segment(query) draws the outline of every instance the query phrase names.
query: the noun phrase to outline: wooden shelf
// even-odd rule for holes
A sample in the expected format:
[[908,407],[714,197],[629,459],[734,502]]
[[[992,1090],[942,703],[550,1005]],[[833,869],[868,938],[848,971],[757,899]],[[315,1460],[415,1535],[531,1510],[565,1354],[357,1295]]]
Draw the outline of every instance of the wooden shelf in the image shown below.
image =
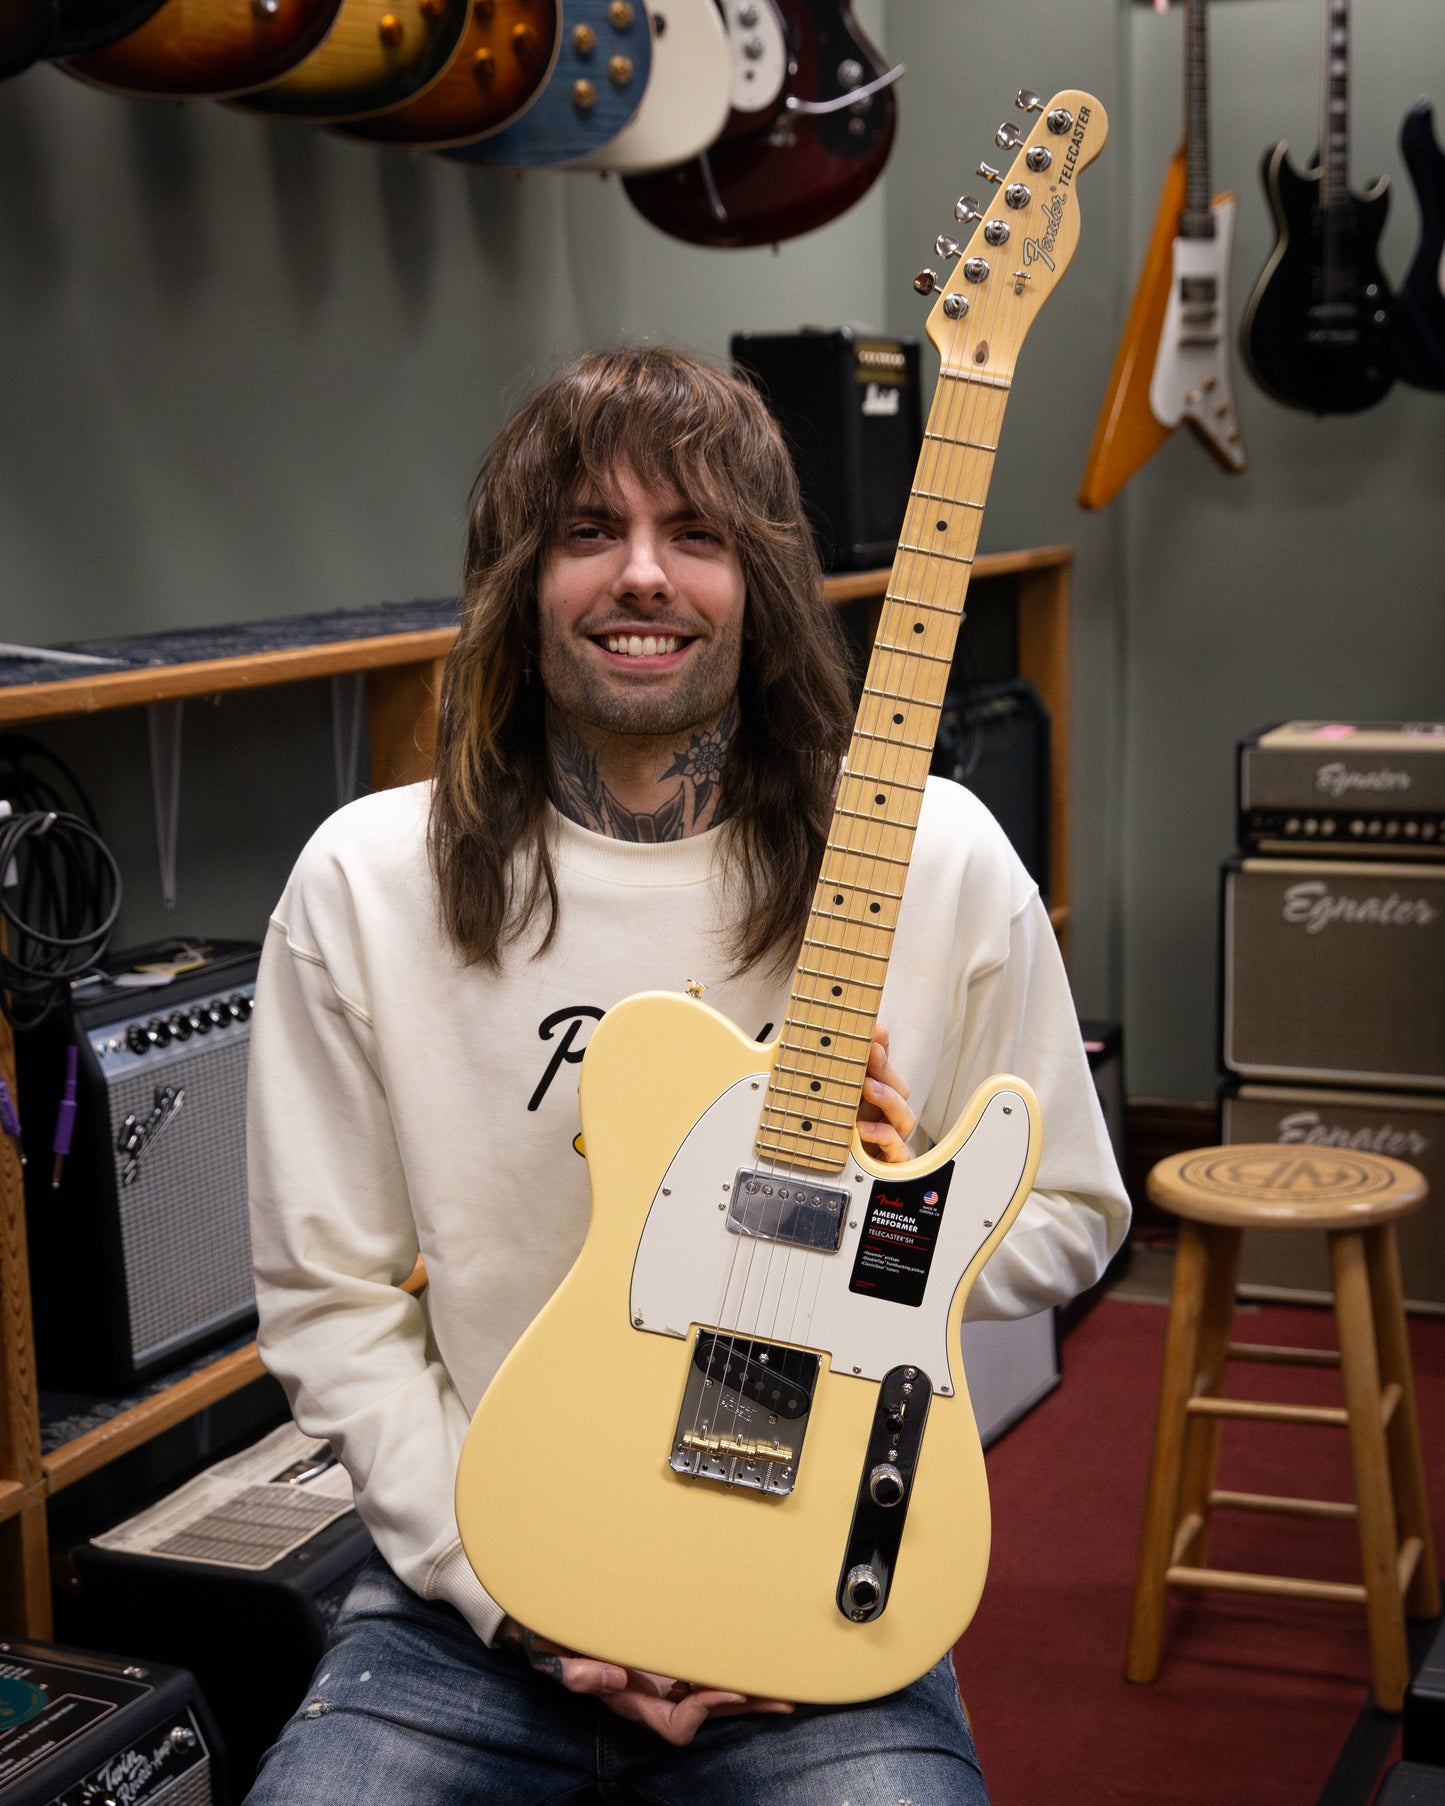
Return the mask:
[[[45,1499],[264,1376],[254,1342],[232,1351],[42,1456],[34,1368],[22,1178],[13,1142],[0,1135],[0,1622],[31,1636],[48,1637],[51,1623]],[[431,773],[442,663],[457,634],[452,623],[252,652],[230,657],[157,664],[0,686],[0,727],[350,674],[365,675],[373,789],[420,780]],[[1068,815],[1070,547],[1052,546],[976,557],[974,579],[1015,579],[1020,673],[1032,681],[1051,719],[1050,917],[1066,953],[1069,915]],[[889,570],[837,574],[825,580],[826,595],[836,604],[883,598]],[[0,1015],[0,1075],[15,1090],[14,1049],[9,1023]],[[988,607],[988,589],[970,596],[970,607]],[[413,1290],[425,1282],[420,1269],[405,1284]]]

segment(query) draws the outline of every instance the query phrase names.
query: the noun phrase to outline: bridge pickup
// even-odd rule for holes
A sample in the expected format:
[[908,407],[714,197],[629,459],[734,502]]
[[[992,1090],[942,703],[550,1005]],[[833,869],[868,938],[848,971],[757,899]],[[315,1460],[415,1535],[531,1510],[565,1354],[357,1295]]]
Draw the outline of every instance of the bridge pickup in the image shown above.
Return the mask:
[[835,1253],[840,1244],[851,1194],[845,1189],[822,1186],[805,1178],[743,1169],[736,1175],[726,1223],[730,1233]]
[[698,1331],[669,1460],[670,1467],[681,1475],[783,1496],[793,1490],[820,1364],[820,1355],[712,1329]]

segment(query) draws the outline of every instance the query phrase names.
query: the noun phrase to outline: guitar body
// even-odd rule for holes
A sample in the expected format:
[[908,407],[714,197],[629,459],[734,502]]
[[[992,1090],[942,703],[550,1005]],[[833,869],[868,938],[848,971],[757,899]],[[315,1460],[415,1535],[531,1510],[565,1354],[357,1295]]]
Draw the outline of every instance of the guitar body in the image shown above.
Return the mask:
[[399,106],[339,127],[344,133],[373,141],[429,148],[469,142],[502,127],[522,113],[548,80],[557,59],[560,24],[557,0],[498,0],[490,7],[472,5],[465,30],[445,68],[433,82]]
[[618,134],[596,150],[565,165],[570,168],[627,173],[657,169],[690,159],[713,143],[728,122],[733,81],[730,42],[714,0],[663,0],[663,7],[654,10],[650,76],[637,112]]
[[[635,208],[658,229],[687,242],[725,249],[778,242],[828,223],[861,198],[881,174],[891,150],[896,124],[896,106],[891,88],[885,87],[853,109],[815,115],[782,107],[757,118],[752,130],[723,138],[701,157],[674,168],[626,178],[626,191]],[[789,93],[803,102],[832,101],[886,72],[878,51],[856,26],[846,0],[778,0],[792,49]],[[861,82],[843,82],[839,73],[851,62],[862,69]]]
[[1172,428],[1161,423],[1151,407],[1149,394],[1155,353],[1161,342],[1173,275],[1173,245],[1186,195],[1186,150],[1182,144],[1167,170],[1153,226],[1127,320],[1117,348],[1104,403],[1093,436],[1078,497],[1085,508],[1102,508],[1169,437]]
[[1320,414],[1357,412],[1381,400],[1394,380],[1390,294],[1378,262],[1377,249],[1389,204],[1385,179],[1363,195],[1350,194],[1332,217],[1320,205],[1320,170],[1295,171],[1283,141],[1265,156],[1262,174],[1279,237],[1246,310],[1241,337],[1245,362],[1261,388],[1281,402]]
[[139,28],[164,0],[7,0],[0,8],[0,79],[20,72],[36,62],[79,55],[111,43]]
[[[580,1073],[583,1135],[592,1187],[592,1223],[576,1264],[494,1377],[475,1414],[457,1473],[457,1518],[466,1552],[484,1585],[513,1617],[565,1646],[620,1663],[754,1694],[821,1702],[879,1697],[914,1680],[950,1648],[972,1615],[984,1583],[989,1539],[985,1468],[959,1357],[958,1333],[969,1285],[1027,1197],[1038,1161],[1037,1103],[1021,1081],[998,1078],[981,1087],[956,1129],[923,1160],[886,1168],[860,1153],[832,1183],[851,1187],[841,1248],[832,1253],[728,1232],[737,1169],[748,1166],[774,1047],[762,1048],[705,1005],[677,995],[641,994],[613,1008],[595,1030]],[[785,1440],[797,1473],[783,1496],[672,1467],[680,1428],[720,1426],[725,1380],[702,1381],[692,1331],[699,1325],[767,1341],[779,1368],[790,1348],[823,1355],[801,1432],[786,1391],[742,1403],[734,1433]],[[869,1623],[850,1622],[837,1601],[884,1375],[909,1365],[933,1384],[886,1609]],[[869,1264],[875,1175],[890,1200],[911,1184],[944,1197],[920,1304],[889,1299],[888,1255]],[[688,1408],[689,1383],[711,1402]],[[718,1469],[726,1454],[693,1457]]]
[[216,98],[238,94],[280,79],[319,45],[335,21],[340,0],[276,0],[274,12],[262,12],[252,0],[166,0],[144,23],[116,41],[66,63],[67,71],[95,85],[139,97]]
[[650,13],[640,0],[563,0],[558,54],[546,81],[523,112],[484,138],[444,151],[449,158],[475,166],[506,168],[548,167],[586,157],[613,139],[636,114],[651,76],[652,36]]
[[1445,156],[1435,138],[1432,106],[1422,101],[1405,116],[1400,135],[1401,149],[1415,189],[1421,216],[1421,244],[1395,297],[1396,350],[1400,376],[1412,385],[1438,390],[1445,389]]
[[317,46],[277,82],[242,97],[237,104],[260,112],[322,124],[356,118],[397,105],[419,93],[441,74],[465,29],[470,9],[468,0],[342,0],[329,31]]
[[1150,407],[1159,423],[1171,429],[1185,420],[1224,469],[1236,473],[1245,469],[1246,457],[1235,411],[1229,339],[1225,321],[1237,203],[1233,194],[1214,197],[1210,207],[1214,237],[1174,239],[1168,302],[1150,384]]

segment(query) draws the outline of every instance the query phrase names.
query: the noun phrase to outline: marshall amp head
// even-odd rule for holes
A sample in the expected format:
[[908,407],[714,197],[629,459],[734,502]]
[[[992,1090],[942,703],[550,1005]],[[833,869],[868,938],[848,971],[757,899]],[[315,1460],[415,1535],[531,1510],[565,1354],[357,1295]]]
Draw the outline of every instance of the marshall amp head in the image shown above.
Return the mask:
[[[249,943],[166,944],[115,957],[104,971],[74,983],[67,1003],[16,1045],[26,1157],[26,1196],[38,1369],[42,1386],[89,1392],[117,1391],[226,1337],[254,1317],[245,1168],[246,1068],[259,947]],[[69,1152],[54,1154],[68,1118]]]
[[1445,723],[1339,723],[1295,721],[1252,736],[1238,746],[1238,830],[1241,851],[1329,856],[1445,859]]
[[0,1643],[0,1806],[104,1806],[108,1802],[137,1806],[218,1806],[223,1798],[215,1733],[191,1674],[144,1660],[138,1661],[12,1638]]
[[1248,859],[1229,862],[1224,871],[1221,1052],[1224,1068],[1244,1078],[1445,1092],[1445,866],[1368,864],[1364,862]]
[[868,569],[892,564],[923,439],[918,339],[887,337],[845,327],[832,331],[810,328],[788,334],[740,333],[733,336],[729,349],[739,372],[759,389],[783,432],[794,461],[825,568],[833,570]]

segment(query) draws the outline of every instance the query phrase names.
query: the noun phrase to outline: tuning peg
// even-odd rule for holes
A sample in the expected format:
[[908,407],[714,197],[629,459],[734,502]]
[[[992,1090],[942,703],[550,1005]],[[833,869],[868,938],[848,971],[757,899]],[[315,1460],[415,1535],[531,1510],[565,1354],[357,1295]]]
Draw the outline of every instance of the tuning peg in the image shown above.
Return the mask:
[[1000,183],[1003,179],[999,171],[984,161],[979,163],[976,173],[991,183]]
[[1045,103],[1031,90],[1027,88],[1020,88],[1017,93],[1016,104],[1021,110],[1030,113],[1042,111]]
[[941,234],[937,237],[935,246],[938,256],[949,258],[958,256],[961,248],[957,240],[946,234]]
[[1021,141],[1021,135],[1017,126],[1010,122],[1005,122],[998,129],[995,135],[995,142],[1001,148],[1011,150],[1017,148]]
[[916,292],[924,296],[932,295],[939,287],[936,273],[931,269],[926,268],[919,271],[913,281],[913,286]]
[[982,217],[982,211],[976,198],[970,195],[963,195],[956,201],[954,209],[955,217],[960,223],[967,224]]

